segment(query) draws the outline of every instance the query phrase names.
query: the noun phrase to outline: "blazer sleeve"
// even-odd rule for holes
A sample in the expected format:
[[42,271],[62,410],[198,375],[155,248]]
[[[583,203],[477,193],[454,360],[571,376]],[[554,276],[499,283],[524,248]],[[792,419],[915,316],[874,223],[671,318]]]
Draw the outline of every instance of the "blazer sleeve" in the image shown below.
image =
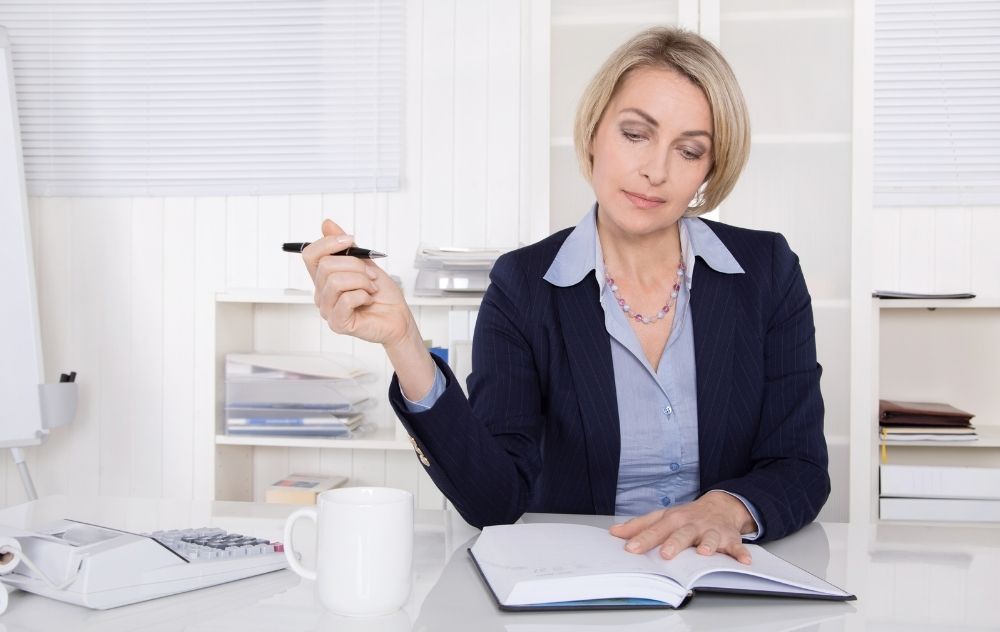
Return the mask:
[[539,377],[524,322],[529,296],[523,274],[512,257],[506,255],[498,259],[490,275],[491,281],[479,309],[474,336],[472,371],[468,383],[471,399],[467,398],[447,364],[433,357],[446,381],[445,390],[431,408],[421,412],[411,412],[405,404],[396,375],[392,379],[389,390],[390,403],[409,435],[427,473],[468,523],[477,527],[515,522],[524,512],[541,468],[539,446],[544,421]]
[[775,540],[796,531],[815,519],[830,494],[827,446],[823,430],[824,406],[820,390],[821,367],[816,360],[815,332],[810,299],[797,257],[781,235],[775,234],[772,254],[771,315],[766,324],[763,397],[759,426],[751,451],[752,469],[745,476],[716,483],[713,487],[738,494],[748,499],[760,513],[764,524],[763,540]]

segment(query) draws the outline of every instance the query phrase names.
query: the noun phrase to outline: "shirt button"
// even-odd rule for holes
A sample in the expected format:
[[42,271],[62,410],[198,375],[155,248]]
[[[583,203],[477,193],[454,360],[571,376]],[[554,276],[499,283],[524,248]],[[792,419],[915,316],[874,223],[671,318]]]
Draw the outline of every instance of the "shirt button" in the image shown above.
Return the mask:
[[663,414],[666,415],[671,415],[672,413],[672,407],[670,406],[664,406],[662,410]]
[[672,501],[670,497],[666,496],[665,496],[660,499],[660,500],[663,506],[665,506],[665,507],[670,505]]
[[670,467],[670,470],[675,472],[680,469],[680,467],[678,463],[671,463],[669,467]]

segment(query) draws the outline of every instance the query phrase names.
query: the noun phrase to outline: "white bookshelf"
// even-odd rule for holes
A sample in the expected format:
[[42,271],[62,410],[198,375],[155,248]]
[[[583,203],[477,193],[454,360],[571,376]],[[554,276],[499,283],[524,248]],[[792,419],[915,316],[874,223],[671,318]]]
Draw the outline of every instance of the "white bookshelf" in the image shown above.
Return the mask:
[[[319,459],[345,471],[358,472],[358,467],[393,468],[397,470],[411,459],[412,445],[388,404],[387,390],[392,368],[380,346],[332,333],[318,315],[311,290],[262,288],[258,289],[232,289],[214,294],[215,336],[211,346],[215,371],[211,433],[214,439],[213,461],[209,470],[215,473],[209,496],[218,500],[253,500],[269,479],[289,473],[281,470],[299,461],[294,455],[342,454]],[[377,405],[365,413],[365,429],[349,438],[227,435],[224,431],[224,361],[227,353],[249,351],[272,353],[331,353],[352,355],[362,368],[375,376],[374,382],[364,384]],[[468,311],[477,309],[482,298],[478,296],[407,297],[423,334],[443,346],[448,332],[448,313],[452,310]],[[426,474],[420,471],[417,476],[426,479]]]
[[[1000,400],[996,396],[996,386],[1000,381],[1000,299],[988,295],[971,299],[872,299],[872,370],[874,387],[870,395],[869,413],[861,425],[868,430],[855,441],[854,450],[870,459],[865,468],[868,476],[860,476],[854,488],[867,496],[871,521],[885,523],[879,516],[879,485],[878,466],[882,463],[905,465],[954,466],[1000,468]],[[883,442],[878,433],[877,409],[879,397],[898,400],[945,402],[972,413],[978,439],[970,442],[935,441]]]

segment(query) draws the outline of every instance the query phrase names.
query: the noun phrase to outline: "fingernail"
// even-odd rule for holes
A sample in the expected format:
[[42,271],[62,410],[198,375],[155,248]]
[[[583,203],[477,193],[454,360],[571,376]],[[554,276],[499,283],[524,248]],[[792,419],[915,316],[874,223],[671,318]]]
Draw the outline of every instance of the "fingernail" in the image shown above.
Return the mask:
[[637,552],[639,549],[639,543],[635,541],[631,541],[626,544],[626,550],[627,550],[631,552]]
[[347,235],[343,235],[337,236],[335,240],[337,243],[344,244],[352,243],[354,241],[354,237],[351,235]]
[[673,557],[674,553],[674,551],[672,547],[667,547],[663,549],[662,548],[662,552],[667,558]]
[[368,275],[373,281],[377,279],[378,277],[377,273],[372,269],[368,268],[366,271]]
[[371,283],[370,285],[373,292],[377,292],[378,291],[378,287],[375,283]]

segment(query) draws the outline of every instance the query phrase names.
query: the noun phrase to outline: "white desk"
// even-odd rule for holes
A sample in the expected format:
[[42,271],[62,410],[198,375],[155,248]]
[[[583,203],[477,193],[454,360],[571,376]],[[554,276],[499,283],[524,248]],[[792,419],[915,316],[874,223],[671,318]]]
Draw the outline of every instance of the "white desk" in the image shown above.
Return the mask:
[[[500,613],[470,564],[465,548],[477,532],[452,514],[441,511],[417,511],[413,592],[404,610],[389,618],[349,621],[326,613],[314,597],[314,585],[285,570],[207,589],[105,611],[94,611],[20,592],[12,593],[8,612],[0,617],[0,632],[36,630],[165,631],[269,631],[342,630],[374,632],[449,631],[568,632],[572,630],[650,632],[717,630],[748,632],[871,630],[900,631],[1000,630],[1000,529],[993,527],[953,529],[935,527],[850,525],[839,523],[815,524],[784,540],[766,545],[771,551],[858,595],[858,601],[848,603],[700,594],[684,610],[559,613]],[[1,510],[0,523],[31,529],[67,517],[132,531],[209,526],[280,540],[284,518],[293,507],[231,502],[186,502],[127,499],[73,499],[51,497]],[[606,517],[572,517],[581,522],[607,524]],[[310,523],[303,522],[300,543],[308,542]],[[305,549],[306,564],[312,551]]]

